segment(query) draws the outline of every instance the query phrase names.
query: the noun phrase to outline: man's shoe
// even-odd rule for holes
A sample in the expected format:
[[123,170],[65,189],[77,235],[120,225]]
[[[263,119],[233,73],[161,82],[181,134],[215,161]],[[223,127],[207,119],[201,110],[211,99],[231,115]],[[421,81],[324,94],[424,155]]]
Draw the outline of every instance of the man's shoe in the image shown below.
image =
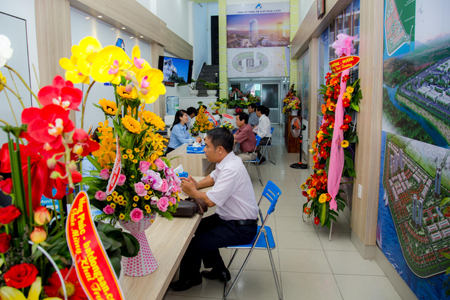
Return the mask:
[[184,291],[189,289],[202,283],[202,277],[200,276],[198,277],[193,279],[185,280],[179,280],[175,282],[170,283],[169,287],[173,289],[175,291]]
[[214,270],[208,271],[203,271],[202,270],[201,275],[207,279],[211,280],[215,280],[217,279],[222,282],[228,282],[231,278],[231,276],[227,268],[220,271],[217,271],[213,269]]
[[264,157],[262,157],[259,162],[259,164],[261,164],[265,162],[266,160],[266,158]]

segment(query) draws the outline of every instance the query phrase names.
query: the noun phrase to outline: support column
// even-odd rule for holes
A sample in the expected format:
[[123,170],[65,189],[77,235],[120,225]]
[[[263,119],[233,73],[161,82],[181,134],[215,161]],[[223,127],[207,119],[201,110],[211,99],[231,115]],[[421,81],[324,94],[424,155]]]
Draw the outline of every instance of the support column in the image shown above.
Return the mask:
[[219,10],[219,73],[219,79],[220,87],[219,98],[228,98],[229,94],[227,66],[227,36],[226,34],[227,30],[226,28],[227,24],[226,20],[227,16],[226,6],[228,2],[225,0],[218,0]]
[[[159,59],[160,56],[164,56],[164,47],[161,45],[157,43],[151,43],[151,65],[154,69],[158,67]],[[162,118],[164,118],[165,114],[165,95],[160,95],[158,99],[154,102],[152,103],[153,107],[153,112]]]
[[[309,86],[308,114],[308,124],[309,130],[308,134],[309,140],[309,146],[315,139],[317,128],[317,122],[318,96],[318,86],[319,88],[318,79],[318,60],[319,42],[318,38],[313,38],[309,43],[309,49],[308,53],[309,57],[309,79],[310,77]],[[314,164],[312,157],[312,155],[308,155],[309,159],[308,164],[311,168]]]
[[[299,26],[298,21],[298,0],[290,0],[290,41],[291,43],[296,34]],[[285,76],[290,76],[290,84],[296,84],[297,86],[298,80],[297,59],[290,59],[290,72]]]

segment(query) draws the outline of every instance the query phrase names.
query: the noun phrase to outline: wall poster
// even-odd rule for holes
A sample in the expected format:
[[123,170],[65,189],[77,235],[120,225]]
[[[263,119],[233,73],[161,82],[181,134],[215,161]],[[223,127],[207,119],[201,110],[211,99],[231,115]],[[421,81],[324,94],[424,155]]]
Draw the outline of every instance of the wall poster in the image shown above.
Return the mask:
[[230,5],[227,6],[227,43],[228,77],[289,77],[290,54],[288,46],[290,40],[289,15],[290,7],[289,2],[284,2],[280,3],[273,3]]
[[450,196],[450,32],[450,18],[446,15],[450,8],[450,2],[445,0],[426,1],[422,0],[384,0],[384,36],[382,140],[382,146],[378,216],[377,243],[389,261],[419,299],[450,299],[445,296],[445,271],[450,265],[450,261],[441,254],[450,251],[450,204],[441,205],[442,200]]

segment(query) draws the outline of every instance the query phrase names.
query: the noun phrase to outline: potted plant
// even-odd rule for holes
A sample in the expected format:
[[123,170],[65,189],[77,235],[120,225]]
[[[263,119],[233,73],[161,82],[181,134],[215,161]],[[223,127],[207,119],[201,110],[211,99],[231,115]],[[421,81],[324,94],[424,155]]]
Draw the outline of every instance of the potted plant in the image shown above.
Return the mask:
[[219,85],[218,83],[213,83],[200,79],[199,81],[204,83],[207,90],[207,91],[208,96],[216,96],[217,92],[217,89]]
[[197,96],[198,94],[198,90],[196,88],[197,81],[193,79],[191,79],[191,83],[189,83],[189,84],[185,82],[177,84],[179,85],[177,86],[188,86],[190,88],[189,93],[192,96]]

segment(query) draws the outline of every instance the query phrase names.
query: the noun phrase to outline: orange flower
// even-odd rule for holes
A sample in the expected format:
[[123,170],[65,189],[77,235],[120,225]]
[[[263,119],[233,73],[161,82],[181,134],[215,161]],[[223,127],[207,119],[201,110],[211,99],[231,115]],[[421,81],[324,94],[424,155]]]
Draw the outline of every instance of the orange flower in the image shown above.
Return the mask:
[[331,111],[335,111],[336,107],[337,106],[333,103],[331,103],[329,107],[330,112]]
[[343,107],[349,107],[350,105],[350,100],[348,99],[343,99]]
[[344,123],[346,124],[351,122],[352,120],[351,116],[347,115],[345,115],[344,118]]
[[327,109],[327,108],[324,104],[321,106],[321,110],[323,114],[325,114]]
[[305,207],[304,209],[304,213],[307,215],[309,215],[311,213],[311,209],[309,207]]
[[310,198],[315,198],[317,196],[316,191],[316,189],[314,188],[312,188],[308,190],[308,194],[312,197]]

